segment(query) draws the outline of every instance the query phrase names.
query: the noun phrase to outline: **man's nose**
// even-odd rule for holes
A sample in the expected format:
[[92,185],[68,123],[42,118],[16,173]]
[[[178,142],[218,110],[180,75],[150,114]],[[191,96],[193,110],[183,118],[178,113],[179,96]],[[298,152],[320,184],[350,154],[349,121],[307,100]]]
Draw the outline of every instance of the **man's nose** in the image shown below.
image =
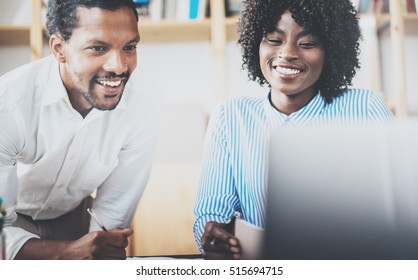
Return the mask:
[[108,56],[105,64],[104,65],[104,70],[107,72],[113,72],[119,75],[126,72],[127,70],[127,66],[126,59],[123,55],[118,52],[110,52]]

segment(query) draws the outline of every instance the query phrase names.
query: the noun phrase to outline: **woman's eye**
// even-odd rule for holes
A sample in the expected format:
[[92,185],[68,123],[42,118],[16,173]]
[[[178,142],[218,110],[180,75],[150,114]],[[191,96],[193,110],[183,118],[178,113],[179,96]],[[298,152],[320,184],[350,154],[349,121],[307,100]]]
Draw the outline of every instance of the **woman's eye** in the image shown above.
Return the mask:
[[313,48],[318,46],[319,45],[315,42],[303,42],[299,44],[301,45],[300,46],[304,47],[305,48]]
[[267,37],[268,42],[272,44],[281,44],[282,42],[282,41],[278,39],[268,38]]

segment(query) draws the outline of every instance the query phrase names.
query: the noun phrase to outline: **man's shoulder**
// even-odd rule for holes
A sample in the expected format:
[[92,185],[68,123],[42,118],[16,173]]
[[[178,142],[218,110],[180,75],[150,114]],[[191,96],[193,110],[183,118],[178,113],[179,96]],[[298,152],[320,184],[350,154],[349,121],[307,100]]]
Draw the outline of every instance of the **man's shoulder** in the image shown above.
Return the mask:
[[15,87],[26,86],[32,83],[34,84],[38,83],[42,81],[40,78],[43,74],[46,79],[48,77],[45,74],[53,60],[52,56],[48,56],[39,60],[27,63],[12,70],[6,73],[0,77],[0,88],[3,89],[10,86]]

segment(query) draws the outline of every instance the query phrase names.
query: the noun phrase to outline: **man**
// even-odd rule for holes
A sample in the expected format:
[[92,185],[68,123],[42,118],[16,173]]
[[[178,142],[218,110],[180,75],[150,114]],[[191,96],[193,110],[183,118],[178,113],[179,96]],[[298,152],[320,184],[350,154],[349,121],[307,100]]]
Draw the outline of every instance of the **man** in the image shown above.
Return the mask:
[[[5,229],[7,243],[6,248],[7,259],[122,259],[126,257],[125,249],[133,232],[129,228],[148,177],[160,122],[161,109],[155,95],[144,89],[144,83],[133,77],[137,62],[136,47],[140,39],[137,26],[138,16],[132,0],[49,0],[48,5],[47,26],[50,36],[49,45],[53,55],[19,68],[3,76],[0,81],[0,192],[7,210]],[[104,231],[88,216],[87,207],[92,207],[108,231]]]

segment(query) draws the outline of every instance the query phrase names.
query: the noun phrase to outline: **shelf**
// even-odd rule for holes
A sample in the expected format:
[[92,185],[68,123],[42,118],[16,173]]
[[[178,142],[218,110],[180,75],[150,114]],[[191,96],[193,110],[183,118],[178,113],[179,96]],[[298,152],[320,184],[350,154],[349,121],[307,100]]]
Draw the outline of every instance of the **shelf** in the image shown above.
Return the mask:
[[[405,14],[403,15],[404,23],[405,33],[409,35],[418,35],[418,14],[414,14],[410,13],[411,14]],[[390,14],[383,14],[379,15],[376,15],[376,17],[378,25],[379,35],[389,35],[390,33],[390,22],[391,18]]]
[[[193,21],[165,21],[155,22],[147,21],[139,22],[138,26],[141,37],[141,43],[177,42],[194,41],[211,41],[211,23],[210,19],[203,19],[205,20]],[[237,40],[238,38],[237,28],[238,16],[227,17],[225,22],[226,28],[227,40]]]
[[405,25],[405,30],[406,34],[409,34],[418,35],[418,14],[406,14],[408,15],[404,15]]
[[[210,19],[184,22],[172,21],[166,21],[156,22],[144,21],[139,23],[139,28],[142,43],[176,42],[199,41],[206,41],[210,42],[210,30],[211,26]],[[30,25],[0,25],[0,45],[28,45],[30,40]],[[236,41],[238,38],[237,26],[238,20],[238,16],[235,16],[226,18],[226,28],[227,40]],[[405,25],[405,30],[407,34],[414,34],[418,35],[418,15],[414,14],[404,15]],[[379,26],[383,28],[383,34],[389,34],[388,23],[389,25],[390,15],[382,15],[378,17]]]
[[30,26],[28,25],[0,25],[0,45],[3,46],[24,45],[29,45],[30,41]]
[[226,28],[227,40],[233,41],[237,41],[239,36],[238,35],[238,24],[239,16],[233,16],[231,17],[227,17],[226,20]]
[[138,26],[141,38],[141,43],[175,42],[196,41],[204,41],[211,42],[210,34],[211,23],[209,19],[203,19],[205,20],[191,21],[169,21],[153,22],[147,21],[139,22]]
[[[409,35],[418,35],[418,14],[407,14],[403,15],[405,26],[405,33]],[[238,34],[237,25],[239,17],[236,16],[226,18],[227,40],[238,40]],[[378,28],[382,33],[379,35],[386,35],[390,34],[390,21],[391,17],[390,14],[383,14],[379,15],[376,15],[377,20],[378,24]],[[369,14],[372,16],[374,14]]]

